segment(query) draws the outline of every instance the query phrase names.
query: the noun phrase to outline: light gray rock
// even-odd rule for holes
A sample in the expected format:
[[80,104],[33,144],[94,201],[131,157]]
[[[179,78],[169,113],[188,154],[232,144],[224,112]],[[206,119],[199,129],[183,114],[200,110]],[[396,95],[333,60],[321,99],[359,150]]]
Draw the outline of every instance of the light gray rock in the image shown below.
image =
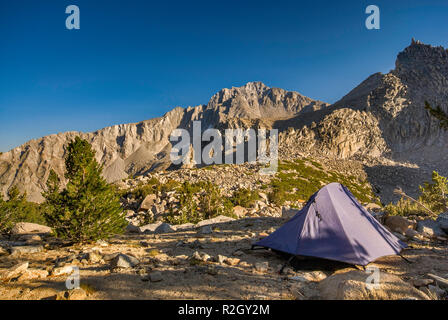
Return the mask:
[[161,234],[175,232],[175,230],[170,224],[166,223],[161,223],[155,230],[154,232],[157,234]]
[[257,271],[260,272],[267,272],[269,267],[269,266],[268,262],[256,262],[254,266]]
[[43,246],[39,245],[34,245],[30,246],[14,246],[10,248],[11,255],[18,255],[25,254],[38,253],[43,251]]
[[130,233],[141,233],[141,228],[131,223],[129,223],[126,228],[125,232]]
[[401,280],[398,276],[382,272],[380,274],[380,280],[377,287],[369,287],[368,278],[369,274],[362,271],[355,270],[341,273],[336,273],[319,282],[318,286],[320,293],[320,298],[327,300],[392,300],[409,299],[428,300],[429,298],[426,294],[416,288],[412,285]]
[[420,234],[416,230],[412,229],[407,229],[405,232],[405,236],[409,238],[413,238],[419,236]]
[[23,262],[18,264],[17,264],[12,267],[5,272],[5,273],[1,278],[6,281],[17,277],[26,272],[29,266],[29,262]]
[[171,226],[170,224],[162,222],[160,222],[156,223],[150,224],[140,227],[140,231],[143,233],[154,233],[158,234],[174,232],[176,229]]
[[434,283],[434,280],[432,279],[416,279],[412,281],[413,285],[417,287],[427,286],[428,285]]
[[52,229],[49,227],[33,223],[23,222],[19,222],[21,223],[16,223],[12,229],[11,230],[11,234],[14,235],[37,234],[48,234],[52,232]]
[[95,252],[88,252],[86,258],[87,259],[89,263],[94,263],[92,264],[98,263],[102,260],[102,256],[99,253]]
[[57,267],[52,270],[52,275],[57,276],[65,275],[69,275],[74,272],[74,270],[73,266],[69,265],[67,265],[65,266]]
[[216,224],[219,223],[223,223],[233,221],[236,219],[229,217],[221,215],[214,218],[204,220],[196,224],[197,227],[202,227],[208,225]]
[[446,294],[446,291],[443,289],[437,286],[432,285],[428,285],[428,290],[431,292],[439,298],[440,298]]
[[223,255],[218,255],[217,258],[217,262],[221,264],[222,264],[226,261],[227,257]]
[[8,255],[9,254],[7,250],[6,250],[2,247],[0,245],[0,256],[4,255]]
[[241,206],[235,206],[233,209],[233,213],[239,218],[244,218],[246,215],[248,211],[247,209]]
[[110,266],[113,268],[124,268],[124,269],[128,268],[132,268],[139,264],[140,262],[138,259],[132,256],[119,253],[116,257],[111,260]]
[[444,232],[448,234],[448,212],[446,212],[441,214],[440,214],[436,220],[439,226]]
[[415,223],[402,216],[390,216],[385,219],[385,225],[390,228],[393,232],[397,232],[403,234],[405,233],[407,229],[413,229],[415,225]]
[[204,226],[200,228],[199,233],[205,235],[212,234],[213,232],[213,231],[210,225],[205,225],[207,226]]
[[161,272],[160,271],[157,271],[149,273],[149,278],[151,282],[159,282],[163,280],[163,277]]
[[370,203],[364,206],[367,211],[372,212],[377,212],[381,210],[382,208],[381,206],[375,203]]
[[417,231],[418,231],[431,237],[436,236],[446,236],[445,232],[441,229],[439,223],[431,219],[428,219],[420,221],[417,224]]
[[152,206],[156,203],[157,196],[154,194],[148,194],[143,200],[139,207],[138,211],[146,211],[151,210]]

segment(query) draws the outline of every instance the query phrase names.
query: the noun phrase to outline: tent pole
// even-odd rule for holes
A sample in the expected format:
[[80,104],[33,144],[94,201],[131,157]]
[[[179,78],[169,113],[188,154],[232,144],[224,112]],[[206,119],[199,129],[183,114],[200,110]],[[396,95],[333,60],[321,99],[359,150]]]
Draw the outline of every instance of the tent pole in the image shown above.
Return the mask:
[[279,274],[283,274],[283,271],[289,263],[293,260],[295,256],[293,254],[284,264],[281,269],[280,268]]

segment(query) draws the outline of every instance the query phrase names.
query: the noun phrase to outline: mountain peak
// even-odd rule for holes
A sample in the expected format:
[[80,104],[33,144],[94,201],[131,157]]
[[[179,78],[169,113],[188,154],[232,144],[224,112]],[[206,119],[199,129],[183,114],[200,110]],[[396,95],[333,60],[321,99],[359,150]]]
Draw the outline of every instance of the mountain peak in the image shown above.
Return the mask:
[[433,66],[444,65],[448,65],[448,52],[445,48],[441,46],[435,47],[421,42],[421,41],[413,39],[412,37],[411,44],[398,54],[396,62],[396,70],[399,74],[410,70],[417,71],[426,69],[428,65]]

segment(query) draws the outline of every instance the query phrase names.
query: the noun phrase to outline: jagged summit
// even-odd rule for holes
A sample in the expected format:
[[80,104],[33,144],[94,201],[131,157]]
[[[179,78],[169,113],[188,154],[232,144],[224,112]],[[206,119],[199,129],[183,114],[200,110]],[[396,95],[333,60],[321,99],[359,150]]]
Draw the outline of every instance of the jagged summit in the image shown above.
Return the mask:
[[386,74],[376,73],[369,77],[340,100],[332,105],[306,97],[297,92],[269,87],[261,82],[250,82],[240,87],[225,88],[213,95],[207,104],[186,108],[176,108],[161,117],[132,124],[123,124],[102,129],[92,133],[68,132],[32,140],[19,147],[0,155],[0,191],[5,195],[11,186],[17,185],[22,191],[27,191],[30,200],[40,201],[43,188],[51,168],[63,178],[65,145],[77,135],[92,143],[97,159],[104,167],[104,176],[109,181],[119,180],[131,174],[136,175],[167,168],[171,164],[169,156],[171,150],[170,135],[177,128],[191,129],[192,120],[201,120],[203,130],[208,128],[247,127],[275,127],[284,131],[280,134],[280,148],[286,150],[280,155],[291,156],[301,154],[321,155],[338,159],[404,158],[417,164],[427,166],[431,163],[438,163],[437,167],[442,175],[448,162],[448,134],[439,128],[438,122],[424,109],[424,100],[448,110],[448,52],[442,47],[435,47],[413,40],[410,45],[397,55],[395,69]]
[[410,45],[397,55],[395,74],[403,74],[407,72],[421,72],[434,71],[432,70],[441,68],[441,71],[446,70],[448,62],[448,50],[441,46],[435,47],[421,42],[421,41],[412,39],[411,45]]
[[212,97],[207,106],[207,109],[212,110],[228,118],[234,118],[236,117],[248,119],[290,117],[295,115],[306,109],[314,108],[315,110],[329,105],[323,102],[314,100],[293,91],[288,91],[278,88],[271,88],[260,82],[250,82],[243,86],[223,89]]

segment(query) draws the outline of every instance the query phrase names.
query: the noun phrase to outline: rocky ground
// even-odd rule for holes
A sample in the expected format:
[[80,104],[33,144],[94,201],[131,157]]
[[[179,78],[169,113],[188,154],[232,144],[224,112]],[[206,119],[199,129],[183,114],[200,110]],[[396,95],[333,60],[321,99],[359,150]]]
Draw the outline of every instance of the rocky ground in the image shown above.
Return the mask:
[[[367,266],[380,268],[380,287],[369,289],[366,280],[370,274],[360,268],[321,260],[297,259],[279,275],[280,270],[286,258],[268,250],[251,250],[251,243],[266,236],[285,222],[286,218],[258,217],[236,220],[226,217],[218,217],[195,225],[171,226],[162,223],[146,227],[145,232],[129,233],[89,245],[69,245],[45,234],[47,230],[27,225],[17,226],[13,231],[14,235],[0,241],[0,299],[243,299],[446,299],[446,283],[434,280],[434,275],[448,279],[448,248],[446,238],[417,233],[410,234],[415,226],[402,220],[388,221],[388,227],[398,232],[403,228],[401,235],[411,247],[403,251],[403,255],[410,263],[398,256],[384,257]],[[80,289],[68,290],[65,282],[73,270],[71,266],[79,267]]]

